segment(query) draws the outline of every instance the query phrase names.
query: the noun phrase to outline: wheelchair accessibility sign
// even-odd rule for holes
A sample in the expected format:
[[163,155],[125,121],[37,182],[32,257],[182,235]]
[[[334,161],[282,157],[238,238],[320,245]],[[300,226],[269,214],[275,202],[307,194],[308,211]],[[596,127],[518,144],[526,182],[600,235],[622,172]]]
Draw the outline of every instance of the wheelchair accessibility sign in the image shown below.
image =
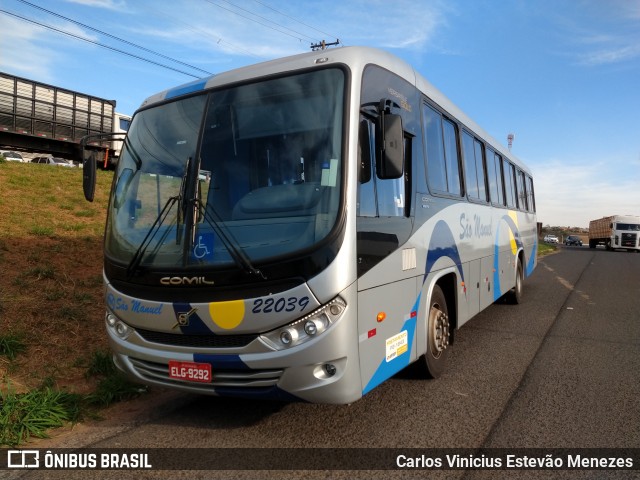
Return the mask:
[[201,234],[196,234],[196,236],[191,254],[192,258],[197,261],[208,261],[213,259],[214,239],[214,233],[203,233]]

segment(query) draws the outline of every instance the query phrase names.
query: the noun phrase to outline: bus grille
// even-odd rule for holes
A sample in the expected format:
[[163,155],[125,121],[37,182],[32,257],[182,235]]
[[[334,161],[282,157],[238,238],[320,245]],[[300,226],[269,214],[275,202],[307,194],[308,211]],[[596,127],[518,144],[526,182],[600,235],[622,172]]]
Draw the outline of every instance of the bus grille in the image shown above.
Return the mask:
[[218,387],[241,388],[257,388],[272,387],[276,385],[283,373],[283,369],[253,370],[223,369],[218,370],[214,369],[212,373],[213,378],[211,383],[195,383],[173,379],[169,375],[169,368],[167,364],[156,363],[130,357],[129,359],[136,372],[145,379],[151,381],[160,382],[166,385],[188,385],[200,388],[206,388],[213,389]]
[[198,348],[240,348],[246,346],[258,337],[256,335],[217,335],[213,334],[199,335],[188,335],[149,331],[148,330],[136,329],[139,335],[147,341],[158,344]]
[[621,246],[624,247],[636,247],[637,245],[637,234],[633,233],[622,233],[621,242]]

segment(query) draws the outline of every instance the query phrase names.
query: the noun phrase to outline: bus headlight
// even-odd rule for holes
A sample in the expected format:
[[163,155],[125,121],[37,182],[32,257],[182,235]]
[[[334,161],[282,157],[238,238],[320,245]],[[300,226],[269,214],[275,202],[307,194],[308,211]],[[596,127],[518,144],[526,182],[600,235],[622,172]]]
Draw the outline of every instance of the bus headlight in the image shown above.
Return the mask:
[[105,322],[108,329],[117,336],[125,341],[128,338],[132,331],[130,327],[120,320],[113,314],[108,311],[105,316]]
[[306,316],[292,323],[267,333],[263,334],[260,338],[269,346],[277,350],[281,350],[302,344],[324,333],[334,322],[338,320],[346,308],[346,304],[341,298],[337,298]]

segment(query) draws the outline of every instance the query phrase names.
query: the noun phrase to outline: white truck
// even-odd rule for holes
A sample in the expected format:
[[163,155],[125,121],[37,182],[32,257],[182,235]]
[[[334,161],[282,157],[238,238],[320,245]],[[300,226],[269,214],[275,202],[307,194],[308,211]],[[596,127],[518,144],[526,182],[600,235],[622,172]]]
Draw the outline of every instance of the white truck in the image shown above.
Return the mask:
[[619,249],[626,249],[630,251],[640,251],[640,216],[620,215],[615,215],[590,221],[589,226],[589,247],[594,248],[598,245],[604,245],[608,250]]

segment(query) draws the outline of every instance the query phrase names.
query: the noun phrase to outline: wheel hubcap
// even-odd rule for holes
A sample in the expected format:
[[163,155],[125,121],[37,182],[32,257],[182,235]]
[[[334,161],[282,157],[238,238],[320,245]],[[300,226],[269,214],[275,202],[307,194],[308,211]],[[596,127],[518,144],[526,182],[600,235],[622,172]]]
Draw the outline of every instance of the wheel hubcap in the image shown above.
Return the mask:
[[430,329],[429,335],[430,349],[434,357],[438,357],[449,345],[449,321],[448,316],[446,313],[439,309],[437,305],[434,305],[431,310],[429,323]]

